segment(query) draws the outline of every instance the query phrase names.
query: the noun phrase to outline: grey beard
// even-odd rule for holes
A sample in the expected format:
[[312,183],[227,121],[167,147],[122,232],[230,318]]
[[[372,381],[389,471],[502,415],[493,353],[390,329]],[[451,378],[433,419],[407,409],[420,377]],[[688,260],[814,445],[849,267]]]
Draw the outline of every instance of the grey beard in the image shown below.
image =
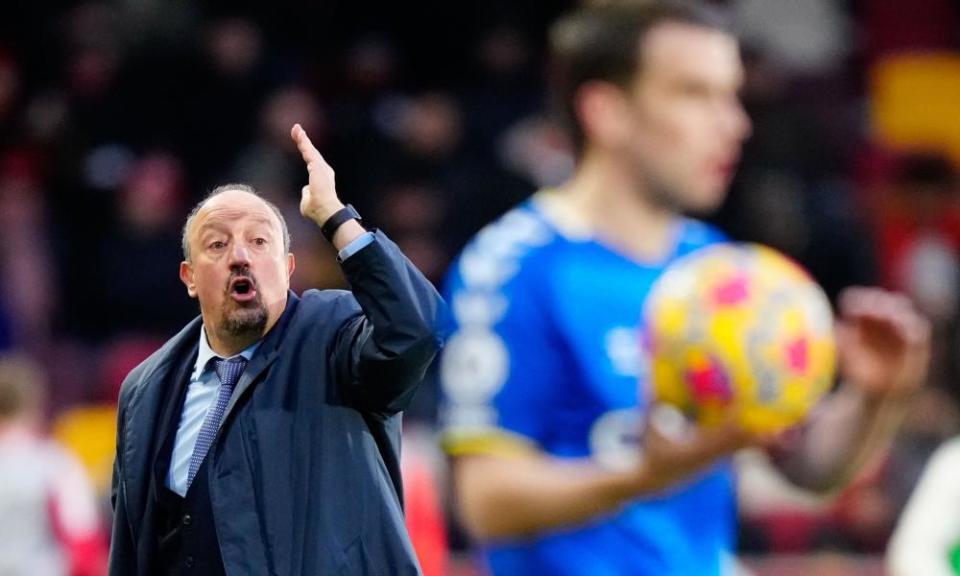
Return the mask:
[[221,331],[231,337],[254,335],[258,336],[262,335],[267,323],[267,311],[258,298],[257,306],[253,308],[242,308],[231,311],[226,314],[220,328]]

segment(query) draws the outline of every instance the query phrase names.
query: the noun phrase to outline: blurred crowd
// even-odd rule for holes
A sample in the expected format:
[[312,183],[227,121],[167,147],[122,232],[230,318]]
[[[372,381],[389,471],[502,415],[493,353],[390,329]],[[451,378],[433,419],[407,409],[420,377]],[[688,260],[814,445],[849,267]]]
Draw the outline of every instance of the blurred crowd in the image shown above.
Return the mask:
[[[13,3],[0,22],[0,354],[22,359],[46,386],[45,428],[83,462],[99,497],[103,523],[109,523],[108,489],[114,442],[114,407],[120,383],[128,371],[198,312],[177,277],[181,229],[187,211],[215,185],[236,181],[252,184],[286,213],[298,259],[294,290],[343,285],[331,251],[297,209],[305,172],[288,135],[291,124],[301,122],[336,171],[339,194],[363,213],[366,223],[386,230],[429,278],[439,284],[450,261],[472,233],[536,189],[561,183],[574,166],[571,152],[544,99],[546,25],[574,2],[407,2],[403,3],[275,2],[243,8],[234,3],[143,0],[136,2]],[[769,244],[800,260],[834,298],[847,285],[879,284],[907,292],[934,322],[936,350],[930,384],[917,398],[893,448],[833,502],[825,503],[791,492],[768,473],[761,459],[744,457],[741,546],[746,554],[789,553],[828,549],[879,555],[930,453],[960,428],[960,202],[957,174],[960,145],[960,3],[953,0],[726,0],[743,44],[747,74],[743,98],[755,125],[728,202],[715,221],[735,238]],[[445,551],[469,546],[443,519],[442,463],[430,441],[436,414],[436,385],[428,381],[406,419],[416,436],[408,452],[411,523],[418,523],[425,568],[443,574]],[[9,454],[4,412],[0,411],[0,470]],[[0,362],[0,389],[24,368]],[[0,490],[0,519],[8,513]]]

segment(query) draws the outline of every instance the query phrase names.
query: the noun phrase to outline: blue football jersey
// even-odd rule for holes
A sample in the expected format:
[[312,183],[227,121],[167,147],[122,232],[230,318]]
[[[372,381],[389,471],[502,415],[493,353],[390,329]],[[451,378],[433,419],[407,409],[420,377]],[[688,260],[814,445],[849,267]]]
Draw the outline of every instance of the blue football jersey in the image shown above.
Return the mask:
[[[662,262],[639,263],[586,236],[568,235],[544,211],[541,194],[504,215],[477,235],[452,267],[445,288],[455,324],[441,361],[441,378],[444,397],[442,416],[445,448],[454,455],[536,449],[559,458],[591,458],[600,465],[613,467],[633,464],[640,455],[640,433],[647,403],[645,362],[639,337],[643,302],[653,282],[673,259],[723,238],[719,232],[696,220],[678,220],[673,253]],[[644,499],[581,527],[565,528],[511,544],[497,544],[484,550],[491,571],[498,576],[550,575],[555,576],[711,576],[721,574],[732,553],[735,535],[735,498],[731,465],[726,461],[665,496]]]

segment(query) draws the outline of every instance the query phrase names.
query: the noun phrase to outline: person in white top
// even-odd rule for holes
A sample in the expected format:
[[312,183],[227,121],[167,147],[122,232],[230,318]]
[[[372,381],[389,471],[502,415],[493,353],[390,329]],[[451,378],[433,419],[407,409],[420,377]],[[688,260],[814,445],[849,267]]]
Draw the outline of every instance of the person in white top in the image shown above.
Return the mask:
[[956,437],[942,445],[931,458],[901,517],[888,548],[887,565],[892,576],[957,576],[960,572],[960,437]]
[[106,566],[106,539],[98,511],[94,489],[80,461],[63,447],[41,435],[43,392],[39,370],[24,358],[0,357],[0,484],[0,575],[58,576],[63,575],[80,576],[104,574]]

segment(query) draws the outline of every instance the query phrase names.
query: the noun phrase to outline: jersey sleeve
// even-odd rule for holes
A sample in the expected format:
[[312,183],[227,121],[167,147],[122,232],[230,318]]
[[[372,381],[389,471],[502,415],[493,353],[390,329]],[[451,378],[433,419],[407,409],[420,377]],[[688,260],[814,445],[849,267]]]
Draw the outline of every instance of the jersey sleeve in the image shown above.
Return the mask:
[[563,344],[554,327],[537,268],[526,264],[502,262],[492,273],[502,275],[497,281],[474,282],[474,267],[486,265],[472,260],[469,250],[452,270],[445,291],[452,310],[451,336],[441,357],[441,380],[443,393],[442,420],[444,448],[453,455],[526,451],[542,446],[551,432],[551,399],[562,393],[566,382],[564,364]]

